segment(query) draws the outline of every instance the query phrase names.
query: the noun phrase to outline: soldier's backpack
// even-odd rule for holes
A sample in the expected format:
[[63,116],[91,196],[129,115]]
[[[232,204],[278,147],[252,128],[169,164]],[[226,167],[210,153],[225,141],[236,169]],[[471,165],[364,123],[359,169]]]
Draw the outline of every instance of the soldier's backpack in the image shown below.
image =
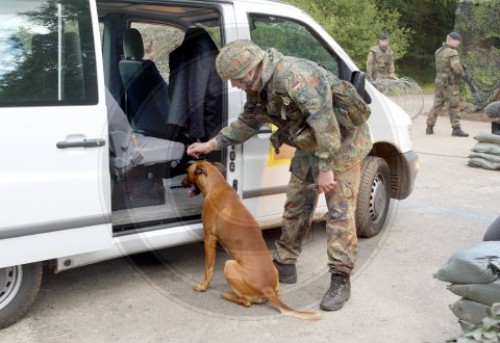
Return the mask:
[[364,124],[369,118],[371,114],[371,109],[360,96],[352,84],[343,80],[337,80],[337,82],[332,82],[331,86],[334,110],[340,125],[349,130],[351,130]]

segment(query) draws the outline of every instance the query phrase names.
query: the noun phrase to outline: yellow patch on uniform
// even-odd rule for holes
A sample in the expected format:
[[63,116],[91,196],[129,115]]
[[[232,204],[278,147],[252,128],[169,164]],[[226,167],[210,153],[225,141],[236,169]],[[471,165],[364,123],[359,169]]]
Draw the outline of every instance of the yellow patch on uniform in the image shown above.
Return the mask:
[[[288,165],[291,163],[291,159],[294,154],[296,149],[285,144],[282,145],[279,150],[279,153],[276,152],[272,144],[269,144],[269,149],[268,153],[267,166],[274,167],[272,166]],[[272,132],[274,133],[277,129],[277,126],[271,125]]]

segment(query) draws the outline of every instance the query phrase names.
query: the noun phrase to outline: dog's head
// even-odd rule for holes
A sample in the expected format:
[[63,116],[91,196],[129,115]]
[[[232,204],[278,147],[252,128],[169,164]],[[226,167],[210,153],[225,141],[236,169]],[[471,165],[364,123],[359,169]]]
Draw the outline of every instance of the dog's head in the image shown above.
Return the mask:
[[206,177],[211,173],[219,173],[224,174],[225,168],[221,163],[211,163],[205,160],[196,160],[188,164],[186,177],[182,180],[182,186],[189,189],[189,196],[195,196],[201,193],[200,184],[200,178],[204,176]]

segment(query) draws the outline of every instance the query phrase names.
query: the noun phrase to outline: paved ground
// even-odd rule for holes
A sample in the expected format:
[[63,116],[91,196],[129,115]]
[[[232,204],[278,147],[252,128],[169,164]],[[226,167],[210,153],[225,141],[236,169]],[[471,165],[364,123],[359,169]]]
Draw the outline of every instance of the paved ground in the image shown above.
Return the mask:
[[[446,290],[446,284],[431,277],[455,250],[479,241],[488,225],[500,214],[500,193],[499,172],[471,168],[466,166],[468,152],[475,142],[472,138],[452,138],[447,118],[440,118],[433,137],[425,136],[425,117],[415,118],[413,133],[415,150],[420,153],[421,167],[415,190],[409,199],[393,204],[389,224],[379,236],[361,241],[358,266],[353,277],[352,297],[343,310],[335,313],[322,313],[322,321],[309,322],[277,315],[274,309],[264,304],[247,309],[221,300],[219,293],[227,288],[223,280],[220,268],[226,256],[221,252],[218,256],[218,270],[211,290],[201,295],[191,291],[192,285],[203,276],[203,249],[200,243],[164,250],[155,255],[145,254],[126,259],[118,259],[46,277],[39,295],[29,314],[17,324],[0,332],[0,342],[289,342],[364,342],[403,343],[441,342],[460,333],[460,329],[448,306],[458,298]],[[282,288],[283,300],[290,305],[299,308],[317,310],[319,301],[329,282],[325,267],[326,257],[322,226],[317,224],[304,249],[299,266],[299,284]],[[480,131],[489,131],[489,123],[463,122],[463,128],[473,134]],[[265,235],[269,245],[279,234],[279,230],[267,230]]]

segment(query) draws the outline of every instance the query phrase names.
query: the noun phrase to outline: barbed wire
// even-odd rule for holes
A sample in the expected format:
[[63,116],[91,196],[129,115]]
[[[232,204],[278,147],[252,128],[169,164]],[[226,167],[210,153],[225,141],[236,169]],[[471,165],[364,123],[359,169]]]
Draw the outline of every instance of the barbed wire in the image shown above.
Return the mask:
[[381,92],[393,101],[409,115],[411,119],[415,119],[419,115],[420,115],[424,107],[424,94],[422,89],[416,81],[409,77],[404,77],[397,79],[377,79],[370,82]]

